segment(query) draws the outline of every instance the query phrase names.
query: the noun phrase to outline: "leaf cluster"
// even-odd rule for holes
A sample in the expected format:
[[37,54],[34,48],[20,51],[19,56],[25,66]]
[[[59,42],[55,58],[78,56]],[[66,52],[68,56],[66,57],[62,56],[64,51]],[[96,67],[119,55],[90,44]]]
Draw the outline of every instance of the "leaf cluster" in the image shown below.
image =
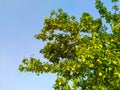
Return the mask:
[[[53,10],[50,14],[50,18],[45,18],[44,22],[44,26],[40,33],[36,35],[35,36],[36,39],[41,39],[39,40],[47,41],[47,44],[40,51],[48,61],[49,62],[42,62],[38,59],[32,57],[29,59],[25,58],[23,59],[23,63],[19,66],[19,70],[21,71],[30,72],[34,72],[38,75],[43,73],[52,73],[57,75],[57,78],[53,87],[54,87],[55,90],[69,90],[73,89],[75,90],[80,89],[80,87],[84,90],[119,90],[120,88],[120,36],[119,38],[120,32],[120,13],[115,12],[119,10],[116,5],[115,7],[114,5],[115,13],[111,13],[113,12],[107,10],[107,7],[105,7],[101,0],[96,0],[95,6],[101,16],[96,19],[90,14],[86,12],[84,12],[80,18],[80,20],[77,20],[75,16],[70,16],[65,12],[61,9],[57,9],[59,10],[57,12]],[[111,30],[111,34],[107,32],[108,28],[108,24],[110,25],[109,29]],[[118,0],[111,0],[113,4],[114,3],[117,3]],[[105,20],[107,24],[103,24],[103,20]]]

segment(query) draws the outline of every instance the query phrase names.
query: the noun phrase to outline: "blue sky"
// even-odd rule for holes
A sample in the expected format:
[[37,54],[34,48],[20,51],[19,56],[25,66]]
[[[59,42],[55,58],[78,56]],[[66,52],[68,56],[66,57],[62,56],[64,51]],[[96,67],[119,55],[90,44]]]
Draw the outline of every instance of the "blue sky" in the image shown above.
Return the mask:
[[[38,33],[39,33],[42,28],[44,24],[44,17],[50,16],[49,15],[51,10],[56,10],[59,8],[61,8],[70,15],[75,15],[78,19],[82,13],[83,12],[88,12],[95,16],[95,17],[99,16],[95,8],[94,7],[94,0],[0,0],[0,90],[53,90],[52,86],[53,86],[56,76],[55,75],[45,74],[38,76],[37,76],[33,73],[22,73],[18,71],[18,67],[24,57],[28,57],[33,56],[40,59],[44,61],[43,55],[39,54],[39,50],[46,44],[39,40],[35,40],[34,35]],[[104,2],[109,8],[110,6],[110,0],[105,0]]]

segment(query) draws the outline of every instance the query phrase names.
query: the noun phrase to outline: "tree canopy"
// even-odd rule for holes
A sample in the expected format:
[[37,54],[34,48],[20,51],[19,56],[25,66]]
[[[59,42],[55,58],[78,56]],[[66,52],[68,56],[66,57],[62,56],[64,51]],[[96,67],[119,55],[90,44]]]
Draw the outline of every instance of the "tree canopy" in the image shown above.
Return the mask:
[[43,73],[49,73],[56,74],[57,78],[53,87],[56,90],[72,90],[70,89],[76,90],[80,88],[82,88],[82,90],[119,90],[120,88],[120,17],[119,8],[117,4],[118,0],[111,0],[111,3],[115,3],[114,4],[112,8],[113,12],[108,10],[101,0],[96,0],[95,4],[95,8],[99,11],[100,17],[96,18],[90,14],[86,12],[83,12],[82,17],[81,15],[80,20],[77,20],[75,16],[70,16],[65,12],[61,9],[58,9],[58,12],[53,10],[48,18],[45,18],[44,22],[44,26],[39,34],[35,35],[35,38],[40,40],[47,41],[47,44],[40,51],[48,61],[49,62],[43,62],[38,59],[33,57],[29,58],[24,58],[22,63],[19,67],[19,70],[23,72],[23,71],[28,72],[34,72],[38,75],[42,74]]

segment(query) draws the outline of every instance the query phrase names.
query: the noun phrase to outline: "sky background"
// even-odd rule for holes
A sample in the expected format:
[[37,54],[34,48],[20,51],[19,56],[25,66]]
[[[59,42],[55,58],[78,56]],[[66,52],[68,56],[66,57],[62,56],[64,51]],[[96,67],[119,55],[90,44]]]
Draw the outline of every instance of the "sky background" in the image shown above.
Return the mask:
[[[40,59],[44,61],[43,55],[39,54],[39,50],[46,44],[41,41],[42,40],[35,40],[34,35],[39,33],[42,28],[44,24],[44,17],[49,17],[50,13],[50,11],[55,10],[59,8],[61,8],[70,15],[74,15],[78,18],[80,18],[82,13],[84,12],[88,12],[93,15],[97,18],[99,16],[96,9],[94,7],[94,0],[0,0],[0,90],[53,90],[52,86],[53,86],[56,77],[55,75],[45,74],[38,76],[37,76],[33,73],[22,73],[18,71],[18,66],[22,63],[22,59],[25,57],[30,58],[28,57],[33,56]],[[105,4],[110,9],[111,4],[110,1],[112,0],[103,0]]]

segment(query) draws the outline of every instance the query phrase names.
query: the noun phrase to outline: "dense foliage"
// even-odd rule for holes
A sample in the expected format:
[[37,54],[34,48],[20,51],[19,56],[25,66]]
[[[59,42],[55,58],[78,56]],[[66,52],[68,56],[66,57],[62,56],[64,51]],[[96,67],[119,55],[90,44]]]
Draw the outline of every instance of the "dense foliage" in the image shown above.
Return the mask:
[[78,89],[80,90],[80,86],[83,90],[120,90],[120,17],[119,8],[117,5],[118,0],[111,0],[111,2],[114,3],[113,8],[112,6],[113,12],[108,10],[101,1],[102,0],[96,0],[95,6],[98,11],[100,15],[100,17],[95,19],[93,16],[86,12],[84,12],[80,18],[80,21],[75,18],[77,17],[73,16],[70,16],[65,12],[61,9],[58,9],[58,12],[52,11],[49,18],[46,18],[44,22],[44,26],[40,33],[36,35],[35,36],[36,39],[40,39],[47,42],[43,49],[39,50],[44,56],[44,58],[47,58],[48,62],[42,62],[38,59],[31,57],[30,59],[26,58],[23,59],[23,63],[19,66],[19,70],[21,71],[30,72],[34,72],[38,75],[43,73],[52,73],[57,75],[57,78],[53,87],[54,87],[55,90],[69,90],[74,89],[74,90]]

